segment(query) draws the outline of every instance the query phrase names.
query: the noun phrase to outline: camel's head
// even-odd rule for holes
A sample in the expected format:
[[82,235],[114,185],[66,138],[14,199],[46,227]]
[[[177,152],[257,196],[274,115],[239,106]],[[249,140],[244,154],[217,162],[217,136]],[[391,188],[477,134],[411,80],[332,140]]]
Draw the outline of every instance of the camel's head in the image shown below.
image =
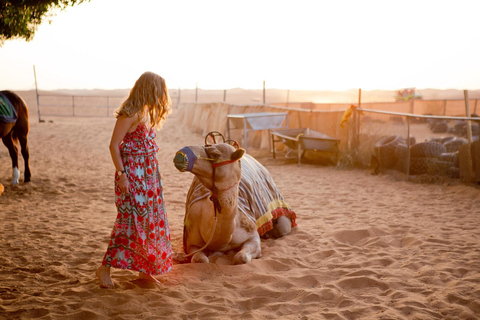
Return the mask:
[[177,152],[173,160],[176,168],[182,172],[189,171],[196,175],[205,186],[210,189],[213,184],[213,172],[215,169],[215,183],[225,180],[233,180],[238,181],[241,177],[241,167],[239,161],[245,153],[244,149],[233,146],[227,143],[220,143],[218,144],[199,146],[191,146],[185,147]]

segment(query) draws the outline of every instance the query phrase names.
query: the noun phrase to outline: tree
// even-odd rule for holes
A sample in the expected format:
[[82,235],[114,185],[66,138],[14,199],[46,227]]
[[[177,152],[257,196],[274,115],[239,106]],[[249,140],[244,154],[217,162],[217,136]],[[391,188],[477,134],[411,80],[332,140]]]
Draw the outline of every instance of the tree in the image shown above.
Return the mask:
[[50,24],[51,22],[50,18],[54,16],[53,9],[58,8],[63,10],[69,6],[73,6],[89,0],[15,0],[11,1],[5,0],[0,0],[0,46],[2,46],[6,40],[9,40],[17,38],[22,38],[29,42],[32,39],[39,25],[47,18]]

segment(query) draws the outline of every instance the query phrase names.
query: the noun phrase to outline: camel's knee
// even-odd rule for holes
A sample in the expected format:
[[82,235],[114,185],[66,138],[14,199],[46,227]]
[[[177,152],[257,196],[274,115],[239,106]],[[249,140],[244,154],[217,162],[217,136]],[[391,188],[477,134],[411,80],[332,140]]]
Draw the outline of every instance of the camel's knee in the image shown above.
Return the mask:
[[249,250],[242,249],[241,251],[240,251],[234,256],[233,261],[234,264],[244,264],[248,263],[252,260],[261,257],[261,250],[256,250],[253,252]]
[[252,260],[252,256],[250,253],[243,250],[241,250],[234,256],[233,260],[234,264],[245,264],[251,261]]
[[192,257],[191,262],[194,263],[209,263],[209,258],[202,252],[196,252]]
[[273,229],[269,231],[269,235],[273,237],[274,238],[278,238],[283,237],[291,233],[292,228],[291,225],[292,223],[290,219],[284,216],[280,216],[279,218],[275,220],[274,224]]
[[258,239],[244,244],[241,250],[234,256],[233,260],[234,264],[244,264],[249,262],[254,259],[261,257],[261,249],[260,240]]

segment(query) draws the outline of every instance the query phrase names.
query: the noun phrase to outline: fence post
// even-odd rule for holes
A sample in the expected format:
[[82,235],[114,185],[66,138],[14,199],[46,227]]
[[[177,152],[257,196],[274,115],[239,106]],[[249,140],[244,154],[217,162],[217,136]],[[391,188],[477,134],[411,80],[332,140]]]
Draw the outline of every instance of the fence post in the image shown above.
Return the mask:
[[40,107],[39,97],[38,90],[36,74],[35,65],[33,65],[34,74],[35,82],[36,94],[37,102],[37,106],[38,118],[39,122],[42,122],[41,118]]
[[263,104],[265,105],[266,100],[265,93],[265,81],[263,81]]
[[[472,147],[472,133],[471,120],[467,120],[466,125],[467,123],[467,138],[468,142],[467,147],[468,145],[467,152],[467,172],[468,177],[465,177],[467,182],[473,182],[475,181],[474,176],[475,178],[475,174],[473,166]],[[469,105],[468,90],[464,90],[465,107],[466,111],[466,117],[470,117],[470,110]]]
[[182,89],[178,88],[178,95],[177,104],[177,108],[179,107],[181,99],[181,90]]
[[352,163],[357,164],[358,158],[357,160],[358,152],[358,148],[357,150],[358,145],[358,141],[359,139],[357,135],[357,131],[358,121],[357,123],[358,116],[358,112],[357,108],[353,108],[353,117],[352,138],[351,145],[352,151],[351,149],[352,159]]
[[224,89],[223,101],[225,104],[226,100],[226,89]]
[[411,107],[411,112],[409,113],[414,114],[414,110],[415,94],[415,88],[413,88],[412,91]]
[[410,137],[411,133],[410,122],[410,116],[407,116],[407,153],[406,158],[407,156],[406,169],[406,177],[407,181],[409,180],[410,164],[410,150],[411,144]]
[[361,95],[362,91],[360,87],[359,89],[358,98],[358,107],[354,109],[354,132],[353,143],[355,151],[354,153],[355,157],[354,161],[355,161],[356,164],[358,160],[358,152],[359,144],[360,138],[359,140],[360,126],[360,116],[359,118],[360,113],[359,113],[358,109],[361,108]]

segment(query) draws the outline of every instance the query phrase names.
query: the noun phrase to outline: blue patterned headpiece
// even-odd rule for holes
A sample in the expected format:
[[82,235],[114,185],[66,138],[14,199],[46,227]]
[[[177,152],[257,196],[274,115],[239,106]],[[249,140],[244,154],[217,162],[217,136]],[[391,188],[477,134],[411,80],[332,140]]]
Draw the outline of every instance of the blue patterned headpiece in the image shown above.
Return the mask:
[[191,149],[187,147],[183,148],[177,152],[173,160],[174,163],[176,168],[181,172],[186,171],[190,171],[193,169],[194,163],[197,158]]

